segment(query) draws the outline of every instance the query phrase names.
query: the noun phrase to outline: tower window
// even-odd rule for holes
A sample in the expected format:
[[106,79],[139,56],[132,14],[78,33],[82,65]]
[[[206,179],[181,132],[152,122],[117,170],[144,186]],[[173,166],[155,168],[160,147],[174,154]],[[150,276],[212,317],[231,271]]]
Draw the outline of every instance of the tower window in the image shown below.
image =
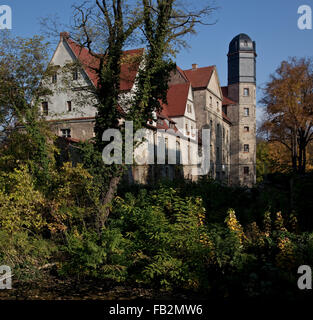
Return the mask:
[[48,114],[48,110],[49,112],[48,107],[48,102],[42,102],[42,111],[43,115],[47,116]]
[[211,96],[210,97],[210,107],[212,107],[212,104],[213,100]]
[[62,137],[69,138],[71,137],[71,129],[61,129],[61,131]]
[[249,115],[249,108],[244,108],[244,116],[248,117]]
[[187,108],[188,113],[191,113],[192,112],[191,107],[190,103],[189,105],[188,103]]
[[249,152],[249,144],[244,144],[244,152]]
[[72,102],[71,101],[67,101],[67,111],[70,112],[72,111]]
[[249,88],[244,88],[244,96],[246,97],[250,95]]
[[244,126],[244,132],[249,132],[249,126]]
[[245,175],[249,175],[249,167],[244,167],[244,173]]
[[244,46],[247,47],[248,45],[248,41],[246,39],[244,42]]

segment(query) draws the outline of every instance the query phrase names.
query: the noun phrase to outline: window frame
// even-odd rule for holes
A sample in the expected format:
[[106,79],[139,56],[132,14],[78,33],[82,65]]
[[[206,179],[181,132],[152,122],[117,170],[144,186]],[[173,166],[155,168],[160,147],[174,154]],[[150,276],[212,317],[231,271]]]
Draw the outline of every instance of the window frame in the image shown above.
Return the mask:
[[249,117],[250,115],[250,108],[244,108],[244,115],[245,117]]
[[71,112],[72,110],[72,101],[67,101],[67,112]]
[[78,79],[78,68],[75,68],[72,75],[73,75],[73,81],[77,81]]
[[60,129],[62,137],[65,138],[71,138],[71,128],[62,128]]
[[48,116],[49,112],[49,106],[48,101],[43,101],[42,104],[42,113],[44,116]]
[[52,74],[52,83],[55,84],[56,84],[58,80],[58,76],[56,71],[55,73]]

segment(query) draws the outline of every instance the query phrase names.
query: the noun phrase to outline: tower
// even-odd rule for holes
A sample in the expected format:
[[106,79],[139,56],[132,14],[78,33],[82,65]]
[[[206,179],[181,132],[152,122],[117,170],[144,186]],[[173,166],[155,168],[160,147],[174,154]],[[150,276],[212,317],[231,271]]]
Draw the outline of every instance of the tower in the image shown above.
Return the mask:
[[231,170],[230,179],[232,184],[239,184],[248,186],[252,186],[256,180],[256,56],[256,45],[247,34],[239,34],[230,42],[228,56],[228,97],[234,101],[236,105],[230,106],[227,111],[227,115],[231,120],[232,124],[231,131],[231,149],[230,153],[231,159]]

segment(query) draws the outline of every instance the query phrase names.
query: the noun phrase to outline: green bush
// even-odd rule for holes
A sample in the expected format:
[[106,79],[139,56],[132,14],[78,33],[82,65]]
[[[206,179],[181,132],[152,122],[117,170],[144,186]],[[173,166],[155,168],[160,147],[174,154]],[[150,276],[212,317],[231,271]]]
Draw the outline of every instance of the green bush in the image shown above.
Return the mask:
[[1,229],[0,234],[0,264],[10,266],[14,275],[14,280],[17,281],[33,280],[42,276],[42,269],[46,264],[50,262],[57,249],[56,245],[51,241],[46,240],[38,236],[31,236],[26,232],[17,232],[13,234]]

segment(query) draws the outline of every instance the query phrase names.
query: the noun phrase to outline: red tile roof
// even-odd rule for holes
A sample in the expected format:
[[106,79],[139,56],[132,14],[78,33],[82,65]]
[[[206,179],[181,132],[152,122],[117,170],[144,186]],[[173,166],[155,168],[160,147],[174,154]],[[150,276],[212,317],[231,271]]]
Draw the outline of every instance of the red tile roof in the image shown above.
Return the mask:
[[[140,60],[142,60],[138,58],[143,57],[144,49],[137,49],[133,50],[124,51],[123,59],[124,61],[121,66],[121,74],[120,89],[123,91],[129,91],[133,86],[139,68]],[[99,68],[100,60],[89,53],[88,49],[82,47],[71,39],[66,37],[64,37],[77,59],[81,62],[88,76],[96,88],[98,84],[98,77],[97,73],[95,69]]]
[[194,89],[205,88],[207,87],[212,75],[215,68],[215,66],[211,66],[207,67],[199,68],[196,69],[184,70],[184,73],[188,79],[191,83],[191,84]]
[[167,105],[163,104],[162,105],[163,109],[161,113],[167,117],[172,118],[170,117],[184,116],[185,113],[188,96],[189,92],[190,84],[189,82],[187,83],[177,84],[170,86],[167,95]]
[[182,69],[178,66],[176,66],[177,71],[180,73],[186,82],[190,82],[189,81],[186,75]]

